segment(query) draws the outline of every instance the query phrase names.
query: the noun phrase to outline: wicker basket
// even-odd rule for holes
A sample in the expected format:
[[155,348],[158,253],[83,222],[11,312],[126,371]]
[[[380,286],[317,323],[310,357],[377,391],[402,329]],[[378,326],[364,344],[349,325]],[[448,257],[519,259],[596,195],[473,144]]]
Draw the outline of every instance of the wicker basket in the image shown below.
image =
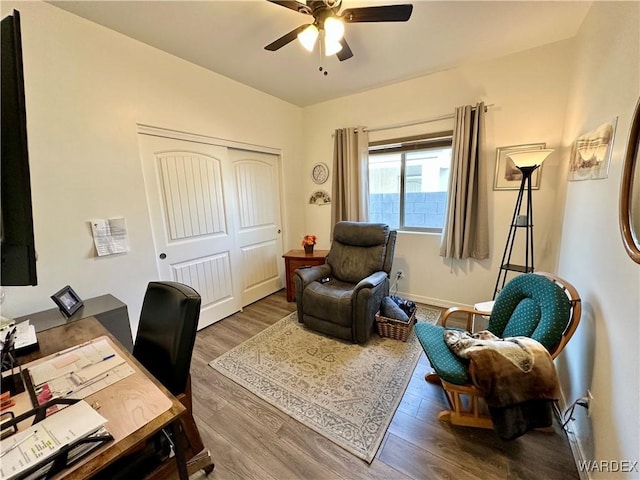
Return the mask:
[[388,337],[406,342],[415,322],[415,311],[413,312],[409,322],[406,323],[398,320],[382,316],[379,311],[375,314],[375,318],[379,335],[383,337]]

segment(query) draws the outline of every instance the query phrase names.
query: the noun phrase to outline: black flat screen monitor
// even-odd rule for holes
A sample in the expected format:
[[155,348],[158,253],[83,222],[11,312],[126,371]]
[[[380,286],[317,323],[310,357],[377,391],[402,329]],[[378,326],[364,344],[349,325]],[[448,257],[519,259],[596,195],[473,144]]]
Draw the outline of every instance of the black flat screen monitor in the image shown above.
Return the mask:
[[1,20],[1,88],[0,93],[1,115],[1,137],[0,194],[1,198],[0,213],[1,262],[0,283],[4,286],[36,285],[37,281],[29,164],[27,140],[27,133],[20,20],[19,12],[14,10],[12,14]]

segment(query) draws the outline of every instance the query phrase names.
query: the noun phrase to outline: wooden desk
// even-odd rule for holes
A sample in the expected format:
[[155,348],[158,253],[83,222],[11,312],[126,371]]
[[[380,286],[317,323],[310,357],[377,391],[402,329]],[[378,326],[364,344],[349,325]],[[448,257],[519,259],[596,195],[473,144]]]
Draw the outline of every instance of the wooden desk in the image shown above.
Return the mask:
[[[97,401],[100,405],[99,413],[109,421],[105,426],[115,439],[91,453],[77,464],[56,475],[54,479],[86,479],[117,460],[132,452],[162,428],[178,424],[178,420],[186,411],[185,407],[152,376],[147,372],[145,368],[118,343],[95,318],[89,317],[78,321],[53,328],[38,335],[40,350],[22,357],[22,368],[28,368],[41,362],[48,356],[62,350],[90,340],[106,337],[118,354],[122,356],[135,371],[135,373],[83,399],[90,405]],[[16,396],[16,407],[24,404],[23,411],[28,410],[31,406],[26,392]],[[181,463],[182,477],[186,479],[186,462],[182,451],[178,456]],[[13,409],[16,415],[23,412]]]
[[311,254],[306,254],[302,248],[298,250],[292,250],[284,254],[283,257],[285,261],[286,287],[286,293],[287,301],[291,302],[295,300],[295,286],[293,281],[293,277],[295,270],[301,267],[309,267],[323,265],[326,261],[326,257],[330,251],[326,250],[316,250]]

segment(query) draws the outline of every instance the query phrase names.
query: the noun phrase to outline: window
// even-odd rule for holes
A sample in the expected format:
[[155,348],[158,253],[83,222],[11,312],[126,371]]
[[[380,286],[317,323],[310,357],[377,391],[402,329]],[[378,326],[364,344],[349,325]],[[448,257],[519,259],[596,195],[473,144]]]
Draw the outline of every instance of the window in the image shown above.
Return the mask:
[[434,232],[441,232],[444,226],[448,195],[448,188],[451,159],[452,131],[423,136],[391,140],[371,143],[369,149],[369,221],[384,223],[395,229]]

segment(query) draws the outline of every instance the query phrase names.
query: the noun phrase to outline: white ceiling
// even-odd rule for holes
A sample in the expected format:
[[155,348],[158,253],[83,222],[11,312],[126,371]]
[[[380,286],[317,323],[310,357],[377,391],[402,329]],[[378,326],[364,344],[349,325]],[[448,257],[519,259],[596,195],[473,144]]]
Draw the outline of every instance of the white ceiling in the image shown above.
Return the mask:
[[[361,6],[414,3],[412,18],[406,23],[371,23],[347,24],[345,36],[355,56],[341,63],[335,56],[321,58],[317,52],[309,53],[295,40],[276,52],[264,51],[264,46],[300,25],[308,23],[311,17],[263,0],[207,1],[93,1],[50,1],[56,6],[235,80],[300,106],[306,106],[414,77],[455,67],[461,64],[498,57],[569,38],[575,35],[591,4],[586,1],[443,1],[406,0],[372,1],[344,0],[342,9]],[[320,65],[329,72],[326,77],[317,70]]]

